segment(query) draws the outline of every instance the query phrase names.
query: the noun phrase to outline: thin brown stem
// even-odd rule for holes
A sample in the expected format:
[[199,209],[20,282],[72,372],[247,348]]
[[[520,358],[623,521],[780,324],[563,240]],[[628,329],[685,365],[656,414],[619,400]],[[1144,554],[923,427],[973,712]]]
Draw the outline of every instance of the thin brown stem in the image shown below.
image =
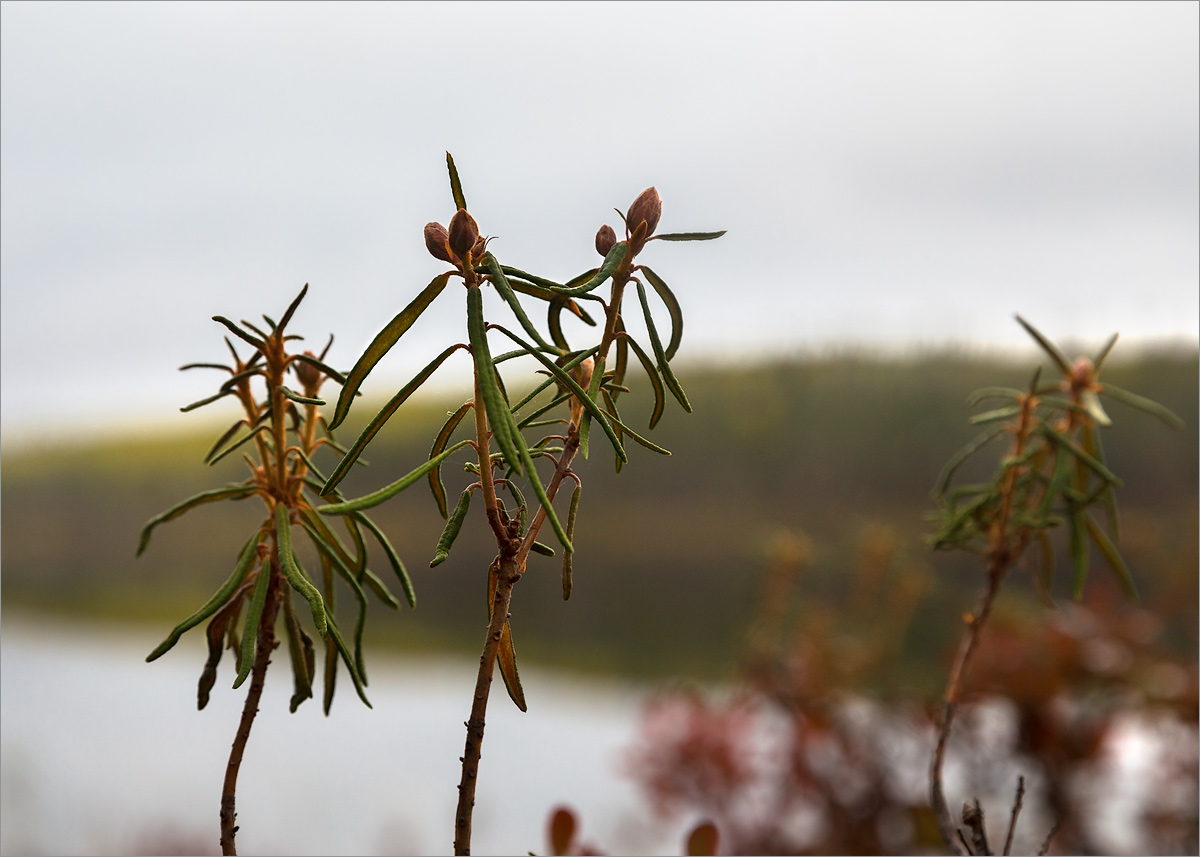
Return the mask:
[[[475,398],[476,448],[478,452],[482,489],[488,521],[496,537],[499,550],[499,573],[486,640],[481,658],[467,731],[456,812],[454,849],[456,855],[469,855],[475,792],[484,731],[487,705],[497,655],[509,611],[513,587],[521,576],[527,556],[547,516],[544,507],[539,506],[523,539],[514,538],[500,514],[490,456],[490,436],[477,369],[475,375]],[[547,499],[553,500],[563,480],[572,475],[570,467],[580,444],[579,426],[572,421],[565,437],[563,451],[556,463],[556,469],[546,488]],[[604,360],[617,332],[621,292],[630,274],[626,267],[615,276],[611,300],[607,308],[605,330],[597,355],[599,360]]]
[[990,615],[1005,568],[989,569],[988,585],[978,611],[967,620],[968,631],[954,662],[945,696],[945,706],[930,770],[932,804],[944,839],[957,854],[963,855],[969,853],[961,848],[961,843],[956,834],[957,829],[946,801],[942,779],[942,771],[947,744],[967,666],[979,642],[983,627]]
[[1023,806],[1023,800],[1025,789],[1025,782],[1023,776],[1019,776],[1017,789],[1013,807],[1011,813],[1010,823],[1005,842],[1003,853],[1004,857],[1008,857],[1011,853],[1011,849],[1019,815]]
[[458,803],[456,812],[454,849],[456,855],[470,855],[471,828],[479,763],[484,732],[486,711],[495,662],[508,612],[513,586],[519,576],[519,569],[512,556],[501,560],[498,582],[492,606],[492,614],[482,655],[469,719],[466,724],[467,734],[462,764]]
[[251,674],[251,682],[236,735],[232,747],[223,784],[220,815],[221,829],[220,843],[223,855],[235,855],[236,815],[236,788],[238,774],[246,745],[258,708],[272,651],[275,647],[274,629],[278,605],[278,583],[277,563],[273,557],[271,562],[259,572],[272,575],[258,631],[255,658]]
[[[1002,484],[1000,513],[990,527],[987,572],[987,586],[978,611],[967,619],[968,631],[953,664],[944,699],[944,709],[930,770],[931,801],[944,840],[959,855],[969,854],[962,840],[946,801],[942,779],[942,772],[949,736],[967,667],[980,639],[983,628],[989,617],[1002,580],[1008,569],[1024,550],[1030,534],[1024,529],[1014,538],[1010,528],[1010,518],[1017,483],[1018,467],[1009,467]],[[1015,431],[1013,458],[1020,458],[1033,429],[1037,399],[1031,395],[1022,398],[1022,409]]]

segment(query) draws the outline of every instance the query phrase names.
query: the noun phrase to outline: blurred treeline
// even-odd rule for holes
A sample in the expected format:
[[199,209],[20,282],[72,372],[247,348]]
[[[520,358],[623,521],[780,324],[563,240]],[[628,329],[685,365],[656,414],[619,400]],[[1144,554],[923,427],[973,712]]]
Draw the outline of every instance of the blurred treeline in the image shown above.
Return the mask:
[[[522,662],[650,676],[723,677],[741,654],[770,547],[781,533],[803,531],[812,543],[808,589],[833,605],[845,601],[864,538],[886,524],[899,544],[897,563],[928,584],[890,680],[912,692],[937,693],[944,678],[945,655],[959,635],[958,617],[973,606],[982,573],[971,557],[932,554],[924,544],[928,493],[944,462],[974,433],[964,398],[978,386],[1027,386],[1035,364],[946,353],[901,360],[839,355],[733,368],[695,368],[681,377],[696,412],[688,417],[671,402],[652,438],[675,453],[667,459],[630,444],[630,464],[616,477],[611,449],[597,435],[590,460],[575,467],[585,481],[576,540],[574,594],[567,604],[561,600],[560,558],[534,557],[513,598],[514,637]],[[245,477],[236,455],[209,469],[201,459],[226,422],[213,422],[220,402],[201,412],[193,434],[136,437],[99,444],[5,450],[2,469],[2,608],[93,615],[170,627],[202,603],[229,573],[240,545],[263,515],[259,501],[203,507],[157,530],[146,556],[133,560],[139,529],[150,516],[199,491]],[[1103,437],[1111,468],[1121,477],[1122,545],[1147,606],[1168,622],[1167,644],[1194,653],[1197,627],[1198,357],[1194,351],[1147,353],[1122,361],[1119,346],[1103,378],[1169,406],[1187,422],[1181,433],[1114,402],[1108,405],[1115,424]],[[477,503],[448,562],[433,571],[427,567],[443,523],[423,481],[372,512],[402,555],[417,586],[418,609],[394,615],[378,607],[367,627],[374,645],[476,654],[486,625],[485,582],[491,542]],[[341,485],[347,497],[356,497],[394,480],[423,461],[446,412],[462,400],[432,397],[402,408],[365,452],[368,462]],[[635,387],[620,403],[629,426],[644,430],[649,411],[648,389]],[[1042,609],[1023,570],[1001,596],[1011,609]],[[361,399],[339,439],[348,444],[381,402]],[[447,467],[443,476],[452,499],[472,477]],[[1064,560],[1055,584],[1056,597],[1067,599],[1069,577]],[[1097,555],[1090,574],[1100,584],[1111,576]],[[317,463],[328,473],[337,459],[330,452]]]

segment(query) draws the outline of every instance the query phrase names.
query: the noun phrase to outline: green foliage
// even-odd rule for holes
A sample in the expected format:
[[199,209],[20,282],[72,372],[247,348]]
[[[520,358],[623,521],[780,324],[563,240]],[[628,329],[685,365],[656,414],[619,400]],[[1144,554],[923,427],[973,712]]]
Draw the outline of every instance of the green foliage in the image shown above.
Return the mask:
[[[323,363],[325,353],[289,353],[285,328],[308,290],[306,285],[277,323],[264,315],[267,332],[244,320],[240,325],[219,315],[213,318],[255,349],[245,361],[227,338],[232,364],[192,363],[182,369],[211,368],[230,373],[216,395],[183,408],[186,412],[233,395],[241,404],[245,415],[223,432],[204,458],[211,467],[250,442],[257,457],[244,456],[251,475],[245,481],[198,494],[151,518],[142,529],[136,554],[142,556],[156,527],[204,504],[260,496],[268,512],[240,552],[233,573],[207,603],[172,630],[165,641],[146,658],[150,662],[168,652],[186,631],[209,619],[210,655],[201,678],[200,705],[203,709],[224,648],[237,652],[235,688],[244,683],[255,663],[272,649],[276,610],[266,607],[273,598],[283,602],[295,689],[290,710],[312,696],[312,641],[296,620],[290,599],[296,592],[308,602],[317,635],[325,639],[328,652],[345,650],[327,603],[332,601],[331,589],[323,596],[301,568],[292,548],[291,529],[298,524],[316,546],[322,562],[336,568],[361,603],[354,629],[355,656],[343,658],[365,703],[361,640],[367,611],[362,586],[367,582],[383,603],[396,608],[400,604],[366,566],[366,547],[358,528],[362,523],[380,540],[412,603],[411,585],[399,559],[378,528],[356,509],[343,514],[354,548],[350,553],[314,512],[313,457],[321,446],[337,447],[327,429],[318,437],[323,421],[316,408],[326,403],[317,395],[325,380],[346,381],[345,376]],[[289,371],[297,379],[299,393],[282,383]],[[239,639],[235,618],[244,608],[246,612]],[[263,393],[252,390],[251,381],[261,381]],[[327,668],[336,669],[336,660],[327,658]],[[240,429],[248,432],[235,441]]]
[[[1074,597],[1081,598],[1089,569],[1089,544],[1096,546],[1130,598],[1137,595],[1130,569],[1117,548],[1120,531],[1114,489],[1124,483],[1107,467],[1100,432],[1112,424],[1098,397],[1108,395],[1159,418],[1174,429],[1182,428],[1182,420],[1163,406],[1099,381],[1098,371],[1117,340],[1111,336],[1094,361],[1082,356],[1070,364],[1059,348],[1019,315],[1017,319],[1062,373],[1059,384],[1040,385],[1040,367],[1026,391],[1002,387],[980,388],[967,399],[972,404],[998,399],[1013,403],[975,415],[971,423],[994,423],[950,459],[935,487],[937,532],[929,539],[935,549],[961,548],[989,555],[992,573],[1014,563],[1032,541],[1039,543],[1042,566],[1034,578],[1048,601],[1055,562],[1047,531],[1065,525],[1068,529]],[[1002,435],[1012,435],[1012,443],[990,482],[950,487],[955,473],[965,462]],[[1109,528],[1107,533],[1093,517],[1095,507],[1105,511]]]

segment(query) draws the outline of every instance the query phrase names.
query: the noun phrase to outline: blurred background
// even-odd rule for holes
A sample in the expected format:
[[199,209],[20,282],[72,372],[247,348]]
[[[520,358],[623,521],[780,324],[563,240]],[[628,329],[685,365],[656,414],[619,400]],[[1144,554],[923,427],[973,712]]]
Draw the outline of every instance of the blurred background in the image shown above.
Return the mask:
[[[145,557],[132,559],[144,520],[192,493],[239,478],[240,463],[201,464],[233,410],[178,411],[212,392],[212,377],[177,366],[221,357],[223,329],[208,319],[277,316],[306,281],[310,291],[292,326],[347,369],[379,329],[440,269],[421,242],[422,225],[452,215],[443,152],[453,152],[475,217],[501,261],[563,280],[594,264],[593,234],[651,184],[663,197],[662,231],[729,230],[715,243],[650,245],[644,256],[679,295],[688,325],[676,363],[696,413],[669,407],[653,438],[675,454],[663,460],[637,448],[619,478],[601,453],[579,468],[584,482],[572,600],[563,604],[554,559],[524,577],[512,607],[529,713],[494,695],[479,789],[476,853],[545,851],[545,820],[560,803],[576,808],[583,843],[610,852],[675,853],[698,817],[717,819],[728,852],[879,853],[933,848],[924,793],[933,706],[983,574],[973,558],[929,553],[924,516],[939,468],[972,434],[965,396],[982,385],[1025,386],[1041,357],[1012,317],[1019,311],[1074,356],[1122,333],[1105,377],[1168,406],[1186,421],[1181,433],[1114,403],[1104,445],[1122,487],[1123,546],[1142,593],[1126,603],[1098,558],[1084,602],[1072,604],[1064,578],[1047,608],[1020,569],[1006,583],[947,775],[951,803],[978,795],[1001,826],[1020,772],[1030,784],[1017,846],[1034,850],[1056,819],[1062,851],[1196,853],[1198,346],[1200,339],[1200,11],[1195,4],[43,4],[7,2],[0,8],[0,651],[3,853],[216,853],[219,785],[243,697],[219,682],[206,711],[193,708],[204,648],[200,631],[152,666],[143,656],[221,583],[257,511],[209,506],[159,530]],[[442,524],[420,485],[377,510],[415,578],[419,609],[370,617],[371,710],[342,695],[325,723],[316,703],[286,714],[287,679],[272,672],[239,783],[242,852],[421,853],[449,851],[462,730],[483,625],[487,545],[470,524],[447,564],[426,569]],[[421,462],[445,413],[463,401],[469,364],[450,362],[372,444],[346,495],[371,491]],[[340,438],[352,439],[378,405],[461,331],[461,305],[444,296],[375,371]],[[645,425],[649,390],[634,386],[626,416]]]

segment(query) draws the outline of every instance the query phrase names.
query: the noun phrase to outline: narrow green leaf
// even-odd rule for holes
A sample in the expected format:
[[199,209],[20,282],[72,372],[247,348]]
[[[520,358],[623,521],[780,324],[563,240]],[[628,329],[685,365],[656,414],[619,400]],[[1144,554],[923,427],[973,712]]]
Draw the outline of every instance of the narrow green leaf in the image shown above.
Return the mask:
[[665,408],[665,390],[661,379],[653,363],[645,352],[627,332],[621,338],[631,347],[638,358],[650,382],[654,396],[654,407],[649,422],[649,428],[653,429],[663,415]]
[[205,398],[194,402],[180,408],[180,412],[189,412],[219,400],[233,393],[233,390],[224,390],[214,395]]
[[477,288],[468,288],[467,293],[467,317],[469,338],[479,388],[488,420],[489,426],[509,468],[519,472],[520,462],[511,434],[510,423],[511,414],[498,385],[496,372],[491,358],[486,336],[486,326],[483,315],[481,290]]
[[339,384],[344,384],[346,380],[346,376],[329,366],[319,359],[303,353],[299,353],[291,355],[291,360],[305,363],[311,366]]
[[[505,265],[502,269],[506,276],[511,277],[518,278],[536,286],[552,294],[556,291],[566,287],[562,284],[534,275],[517,268]],[[548,299],[543,294],[539,294],[535,292],[530,292],[531,295],[536,295],[544,299]]]
[[362,580],[375,594],[383,604],[392,609],[397,610],[401,607],[401,603],[380,578],[373,572],[369,569],[365,569],[362,576]]
[[1074,570],[1073,587],[1073,597],[1077,600],[1082,600],[1089,564],[1087,543],[1082,531],[1084,527],[1082,521],[1083,515],[1079,509],[1072,509],[1068,518],[1069,534],[1069,546]]
[[513,480],[505,479],[502,483],[512,496],[518,508],[518,518],[519,528],[522,533],[525,531],[528,506],[523,495]]
[[1015,401],[1020,399],[1025,393],[1021,390],[1013,388],[1001,387],[986,387],[973,391],[967,398],[967,402],[968,406],[973,407],[988,399],[995,398],[1009,399]]
[[1104,531],[1086,511],[1081,513],[1082,520],[1092,539],[1103,555],[1120,582],[1128,598],[1138,600],[1138,593],[1130,571],[1116,546]]
[[[562,575],[563,601],[569,600],[573,587],[573,548],[566,548],[564,552]],[[569,510],[566,529],[567,537],[573,541],[573,534],[579,505],[581,497],[582,487],[577,481],[572,495]]]
[[220,392],[236,392],[236,388],[239,382],[249,378],[264,374],[266,368],[262,366],[254,366],[243,370],[233,374],[230,378],[223,382],[220,388]]
[[221,364],[202,362],[184,364],[179,367],[179,371],[184,371],[197,368],[207,368],[223,370],[232,374],[234,371],[231,367]]
[[449,175],[452,193],[456,209],[466,209],[467,207],[459,176],[451,154],[447,151],[446,156],[447,167]]
[[692,413],[692,407],[671,368],[657,332],[648,303],[645,290],[640,281],[634,280],[637,290],[653,348],[666,388],[670,391],[687,413]]
[[282,395],[291,400],[300,404],[324,406],[327,403],[321,399],[302,396],[301,394],[297,393],[286,386],[280,384],[279,389]]
[[569,346],[561,327],[561,311],[566,305],[568,299],[557,296],[550,303],[547,310],[547,325],[551,338],[558,347],[564,351],[569,351]]
[[1022,408],[1018,406],[1009,406],[984,412],[973,416],[969,418],[969,423],[977,425],[993,422],[1000,420],[1007,420],[1021,413]]
[[340,549],[328,541],[313,526],[303,523],[302,527],[319,552],[326,556],[334,568],[350,587],[358,605],[354,631],[354,662],[364,686],[367,682],[362,644],[367,608],[365,595],[354,571],[346,562],[345,549]]
[[[462,405],[454,412],[450,416],[439,432],[430,451],[430,459],[434,458],[444,449],[446,444],[466,414],[473,406],[473,402],[467,402]],[[443,519],[448,518],[447,503],[445,488],[440,476],[440,465],[430,470],[428,476],[431,491]]]
[[401,405],[433,374],[448,357],[463,346],[457,343],[447,348],[428,364],[386,404],[379,411],[363,430],[348,452],[338,464],[320,493],[325,496],[344,479],[369,443]]
[[[539,395],[555,383],[555,379],[552,377],[546,381],[540,384],[513,406],[511,410],[515,414],[535,399]],[[569,359],[560,367],[564,371],[568,371],[576,367],[586,359],[595,353],[595,348],[566,355]]]
[[564,393],[551,400],[549,403],[530,414],[518,423],[518,428],[527,428],[536,427],[545,424],[557,423],[562,424],[567,421],[564,419],[559,419],[537,422],[537,418],[542,415],[569,400],[573,395],[569,393]]
[[[325,649],[325,663],[323,705],[325,716],[329,716],[336,687],[338,667],[338,650],[336,642],[331,634],[326,634],[323,638]],[[326,595],[326,602],[330,611],[334,610],[335,604],[334,575],[328,559],[323,555],[319,555]]]
[[243,330],[236,324],[224,316],[212,316],[212,320],[219,322],[231,331],[234,335],[248,343],[257,349],[263,349],[265,345],[262,340]]
[[634,439],[637,443],[655,453],[669,457],[672,453],[668,450],[655,444],[644,438],[630,428],[622,422],[617,417],[610,415],[609,418],[620,431]]
[[570,542],[554,510],[538,474],[528,447],[524,438],[516,427],[514,421],[512,426],[518,445],[518,452],[527,470],[526,475],[530,482],[532,488],[546,514],[546,518],[550,523],[559,541],[566,549],[570,549]]
[[434,558],[430,563],[431,568],[436,567],[447,559],[452,546],[458,535],[468,512],[473,493],[473,489],[469,488],[463,491],[452,513],[449,517],[437,544]]
[[204,463],[208,463],[209,461],[217,452],[237,431],[241,427],[247,424],[246,419],[239,419],[228,429],[220,436],[203,459]]
[[503,298],[508,304],[524,330],[540,346],[555,353],[558,351],[543,339],[528,317],[520,304],[494,255],[489,252],[484,255],[485,265],[492,278],[493,283]]
[[[247,328],[254,334],[264,341],[269,338],[269,334],[259,328],[251,322],[245,319],[241,319],[241,325],[246,328]],[[301,338],[303,337],[296,336],[295,338]]]
[[1184,422],[1168,408],[1153,401],[1105,382],[1100,393],[1158,418],[1172,428],[1178,430],[1184,428]]
[[209,466],[213,466],[232,453],[260,434],[267,433],[267,440],[270,445],[270,426],[264,425],[260,425],[208,461]]
[[666,283],[654,271],[642,264],[641,270],[663,301],[669,312],[672,323],[672,329],[669,342],[664,352],[668,361],[674,358],[681,341],[683,329],[683,321],[682,310],[677,299]]
[[1056,443],[1070,452],[1079,461],[1091,469],[1104,480],[1114,485],[1120,486],[1124,483],[1104,465],[1088,453],[1074,441],[1043,423],[1038,428]]
[[208,657],[198,682],[197,695],[198,710],[203,710],[207,705],[212,688],[215,684],[217,669],[224,650],[227,630],[232,637],[235,632],[230,631],[230,627],[235,620],[249,587],[243,586],[214,616],[206,628],[206,638],[208,650]]
[[261,532],[256,532],[244,545],[231,575],[210,599],[198,610],[174,628],[163,642],[146,657],[146,662],[152,662],[170,650],[178,641],[184,633],[206,620],[226,604],[241,584],[257,555],[257,548],[262,536]]
[[429,460],[400,479],[377,491],[354,500],[317,507],[319,514],[337,515],[360,511],[376,506],[394,496],[413,484],[451,455],[472,442],[464,439],[441,454]]
[[[589,446],[590,428],[593,411],[585,406],[581,416],[579,452],[586,461],[589,455]],[[594,403],[598,397],[605,365],[603,358],[598,357],[594,363],[592,376],[588,386],[586,398]],[[614,435],[616,448],[623,451],[623,443],[618,435]],[[618,452],[618,460],[624,460],[622,456]],[[599,410],[598,404],[595,409]]]
[[136,556],[140,556],[148,546],[153,529],[161,524],[175,519],[194,508],[201,505],[227,499],[244,499],[258,490],[254,484],[240,483],[202,492],[179,503],[149,520],[144,526],[140,534]]
[[1065,377],[1070,375],[1070,363],[1058,348],[1048,339],[1019,315],[1016,315],[1016,319],[1055,363]]
[[[505,621],[501,633],[496,659],[507,691],[514,704],[523,712],[527,710],[526,704],[517,668],[510,621]],[[495,590],[498,584],[498,564],[494,561],[489,570],[488,589],[488,610],[490,622],[494,608]]]
[[347,375],[335,409],[334,419],[329,423],[330,430],[336,428],[345,418],[355,395],[368,374],[387,352],[415,322],[445,287],[452,272],[445,272],[432,280],[373,340]]
[[[294,313],[305,296],[309,285],[306,283],[285,311],[278,324],[273,326],[279,328],[284,328],[291,319]],[[270,323],[270,319],[266,320]]]
[[1042,520],[1047,519],[1056,500],[1062,496],[1070,480],[1071,474],[1071,457],[1060,452],[1056,454],[1054,468],[1048,485],[1045,490],[1036,516]]
[[628,244],[622,241],[615,244],[606,256],[602,264],[593,276],[577,286],[566,286],[554,290],[558,293],[570,297],[579,297],[587,294],[601,285],[615,273],[623,262],[628,251]]
[[1093,360],[1094,371],[1099,372],[1102,366],[1118,339],[1119,333],[1115,332],[1104,345]]
[[289,703],[289,713],[294,713],[302,703],[313,696],[312,681],[315,674],[315,654],[312,641],[300,626],[295,614],[293,600],[290,594],[284,593],[282,598],[288,639],[288,645],[294,680],[294,691]]
[[276,508],[276,526],[277,548],[282,570],[291,587],[307,600],[310,606],[315,627],[322,637],[327,633],[328,615],[320,593],[308,579],[296,561],[291,544],[288,510],[280,503]]
[[933,493],[933,497],[939,497],[945,493],[951,479],[958,468],[971,456],[988,443],[1005,432],[1007,427],[1002,425],[994,425],[971,440],[953,456],[944,468],[937,481]]
[[648,241],[656,240],[673,241],[697,241],[712,240],[720,237],[726,234],[726,230],[712,232],[696,232],[674,233],[665,233],[652,236]]
[[[590,413],[605,432],[614,448],[623,460],[628,460],[621,443],[603,411],[569,374],[543,355],[531,349],[530,353],[549,371],[554,378],[578,398],[586,412]],[[510,331],[499,325],[492,325],[519,345],[530,349],[530,346]],[[602,375],[602,363],[592,375],[598,390],[599,384],[598,380]]]
[[249,675],[255,656],[259,626],[270,584],[271,570],[270,564],[264,564],[259,571],[257,580],[247,613],[241,643],[238,673],[232,687],[237,690]]
[[385,552],[401,585],[410,608],[415,608],[416,600],[414,587],[405,567],[398,554],[380,528],[372,520],[362,513],[356,513],[355,518],[372,533]]
[[328,625],[329,633],[335,643],[337,650],[346,666],[357,694],[363,703],[369,708],[373,707],[365,694],[364,687],[365,683],[354,662],[352,654],[345,643],[332,616],[330,616]]
[[[1112,537],[1114,543],[1120,543],[1120,519],[1113,487],[1109,484],[1101,494],[1101,501],[1104,507]],[[1084,446],[1095,458],[1107,467],[1106,459],[1101,439],[1101,432],[1088,426],[1085,430],[1085,440],[1090,441],[1089,445]]]

